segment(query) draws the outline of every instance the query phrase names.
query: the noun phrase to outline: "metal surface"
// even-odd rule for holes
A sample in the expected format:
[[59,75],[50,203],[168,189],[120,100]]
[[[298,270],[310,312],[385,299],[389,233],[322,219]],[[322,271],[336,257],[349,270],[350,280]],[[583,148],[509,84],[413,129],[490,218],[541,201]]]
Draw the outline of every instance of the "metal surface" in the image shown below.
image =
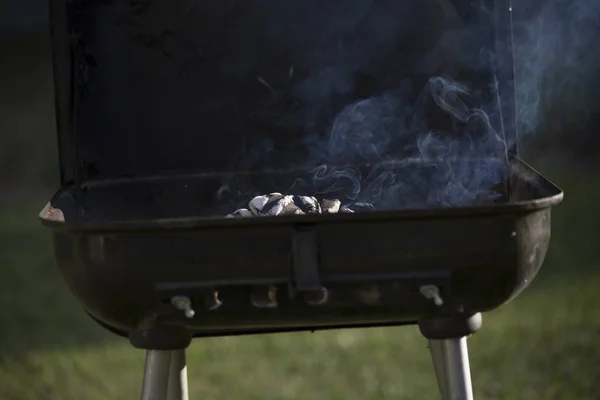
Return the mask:
[[[514,298],[533,280],[542,263],[550,241],[550,207],[562,201],[562,191],[521,161],[515,159],[512,166],[511,203],[459,209],[413,210],[342,215],[237,219],[191,217],[175,219],[120,219],[127,211],[138,212],[135,199],[119,197],[129,192],[121,187],[105,187],[102,194],[90,189],[86,212],[97,215],[90,221],[72,220],[74,204],[68,188],[58,193],[51,206],[62,211],[65,222],[47,221],[54,229],[54,243],[59,267],[72,292],[94,318],[113,330],[126,334],[136,327],[149,310],[163,310],[176,295],[188,297],[195,314],[191,319],[173,305],[160,315],[164,323],[185,327],[195,336],[213,336],[356,326],[376,326],[414,323],[422,316],[445,315],[459,307],[466,313],[489,311]],[[293,244],[300,228],[300,233],[312,232],[318,252],[317,266],[309,265],[327,292],[327,300],[312,306],[305,292],[294,295],[294,268],[302,266],[294,260]],[[254,307],[252,293],[256,287],[273,287],[275,308]],[[165,211],[180,210],[187,202],[164,191]],[[360,293],[365,284],[377,285],[378,300],[367,305]],[[439,306],[421,293],[421,287],[434,284],[444,302]],[[219,308],[206,303],[206,296],[219,292]],[[141,193],[149,193],[152,182],[142,181]],[[190,180],[189,185],[202,185],[202,181]]]
[[437,380],[442,400],[473,400],[473,395],[470,371],[467,342],[467,337],[456,339],[430,340],[429,344]]
[[518,137],[516,115],[515,80],[515,71],[513,41],[513,29],[512,16],[513,12],[511,0],[499,0],[489,1],[485,0],[491,8],[494,16],[495,44],[495,51],[496,57],[494,85],[497,90],[501,132],[503,132],[506,149],[508,155],[518,155]]
[[[432,75],[457,76],[474,88],[488,93],[494,76],[498,81],[502,112],[489,112],[494,129],[513,137],[514,108],[511,65],[501,65],[502,74],[493,63],[511,52],[509,1],[469,0],[386,0],[375,2],[364,0],[305,1],[289,5],[276,1],[212,2],[199,0],[192,5],[166,0],[147,2],[108,2],[51,0],[51,21],[62,183],[82,183],[95,178],[152,175],[165,171],[192,170],[212,173],[267,168],[291,169],[307,162],[308,149],[296,146],[308,133],[327,131],[335,114],[351,103],[389,91],[404,90],[407,77],[415,91],[420,90]],[[389,151],[405,146],[398,134]],[[489,101],[494,104],[496,93],[489,92]],[[498,53],[497,57],[484,60],[484,55]],[[419,94],[410,92],[411,100]]]
[[189,400],[188,387],[187,367],[186,362],[186,355],[185,350],[172,351],[171,358],[167,400]]
[[432,361],[440,394],[441,400],[448,400],[448,391],[446,379],[445,368],[443,357],[443,341],[439,340],[429,340],[429,347],[430,353],[432,357]]
[[147,350],[145,364],[143,380],[141,400],[165,400],[167,396],[169,384],[171,362],[172,356],[172,352],[163,350]]

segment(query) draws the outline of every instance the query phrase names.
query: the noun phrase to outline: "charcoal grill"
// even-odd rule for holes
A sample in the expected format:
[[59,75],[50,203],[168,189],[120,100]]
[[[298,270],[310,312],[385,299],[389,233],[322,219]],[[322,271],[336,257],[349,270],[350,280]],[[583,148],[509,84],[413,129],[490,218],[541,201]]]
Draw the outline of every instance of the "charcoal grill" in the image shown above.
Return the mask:
[[[134,347],[147,350],[142,399],[187,399],[185,348],[198,337],[416,324],[429,342],[439,386],[443,399],[473,399],[465,338],[481,328],[481,313],[495,309],[518,295],[536,277],[550,242],[550,207],[562,201],[563,192],[519,158],[515,114],[510,1],[303,1],[74,1],[50,0],[60,161],[61,187],[39,215],[44,225],[52,229],[57,263],[68,285],[87,313],[104,328],[128,338]],[[223,218],[258,195],[274,192],[338,200],[352,208],[361,203],[370,205],[362,212]]]

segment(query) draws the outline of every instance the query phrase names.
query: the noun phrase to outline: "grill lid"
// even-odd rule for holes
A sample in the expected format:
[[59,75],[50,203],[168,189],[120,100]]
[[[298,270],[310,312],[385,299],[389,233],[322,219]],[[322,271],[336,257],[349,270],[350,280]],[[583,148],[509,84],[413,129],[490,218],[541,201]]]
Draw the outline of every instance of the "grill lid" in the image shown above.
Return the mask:
[[[323,164],[377,162],[390,158],[401,159],[423,154],[425,134],[436,132],[463,144],[474,109],[482,109],[486,117],[477,119],[479,126],[489,118],[489,129],[505,140],[507,152],[516,156],[510,1],[426,0],[281,1],[268,0],[175,2],[163,0],[149,2],[87,1],[69,2],[53,0],[51,10],[62,182],[81,184],[98,179],[189,172],[213,173],[308,168]],[[498,149],[487,142],[462,156],[498,157]],[[465,85],[473,94],[468,96],[455,82]]]

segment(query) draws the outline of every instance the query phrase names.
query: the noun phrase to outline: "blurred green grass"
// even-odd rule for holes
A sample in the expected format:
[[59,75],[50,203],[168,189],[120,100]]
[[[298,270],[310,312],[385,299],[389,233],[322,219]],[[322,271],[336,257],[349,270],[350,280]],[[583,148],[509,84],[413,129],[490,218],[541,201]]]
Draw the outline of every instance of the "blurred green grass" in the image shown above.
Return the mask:
[[[55,138],[50,129],[52,124],[52,98],[46,38],[39,42],[27,41],[26,52],[20,42],[0,52],[11,55],[11,63],[0,63],[3,90],[15,96],[0,96],[0,312],[0,399],[15,400],[127,399],[139,397],[143,365],[143,352],[132,348],[127,341],[105,332],[87,317],[65,287],[55,265],[50,235],[37,221],[37,213],[52,194],[56,180]],[[566,190],[566,201],[554,210],[553,236],[546,262],[532,286],[513,302],[484,316],[484,328],[469,340],[476,399],[526,399],[539,400],[598,399],[600,391],[600,320],[599,225],[600,189],[589,184],[595,180],[593,167],[581,168],[549,156],[548,163],[537,166]],[[298,399],[311,398],[344,399],[438,399],[437,390],[426,342],[415,327],[379,329],[366,329],[195,340],[188,352],[191,398],[214,399]]]

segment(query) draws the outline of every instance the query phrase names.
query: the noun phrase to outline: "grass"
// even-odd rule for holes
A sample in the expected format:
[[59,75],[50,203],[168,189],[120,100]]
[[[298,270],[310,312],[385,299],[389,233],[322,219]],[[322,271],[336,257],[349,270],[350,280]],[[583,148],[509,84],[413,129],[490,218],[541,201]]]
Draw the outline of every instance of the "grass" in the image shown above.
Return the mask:
[[[600,194],[589,193],[583,174],[564,174],[556,180],[568,185],[566,202],[555,210],[553,241],[545,266],[531,288],[510,304],[485,315],[483,329],[469,340],[475,393],[478,399],[596,399],[600,389],[600,347],[596,345],[600,332],[600,314],[595,310],[600,303],[598,261],[593,258],[599,218],[590,218],[588,214],[600,199]],[[38,225],[35,216],[46,199],[41,197],[34,207],[24,202],[17,210],[2,206],[0,234],[0,327],[0,399],[126,399],[139,397],[144,352],[131,348],[127,341],[110,335],[89,320],[66,290],[54,264],[49,234]],[[365,329],[196,340],[188,351],[191,398],[215,399],[289,399],[312,398],[345,399],[437,399],[437,390],[426,342],[415,327],[380,329]]]

